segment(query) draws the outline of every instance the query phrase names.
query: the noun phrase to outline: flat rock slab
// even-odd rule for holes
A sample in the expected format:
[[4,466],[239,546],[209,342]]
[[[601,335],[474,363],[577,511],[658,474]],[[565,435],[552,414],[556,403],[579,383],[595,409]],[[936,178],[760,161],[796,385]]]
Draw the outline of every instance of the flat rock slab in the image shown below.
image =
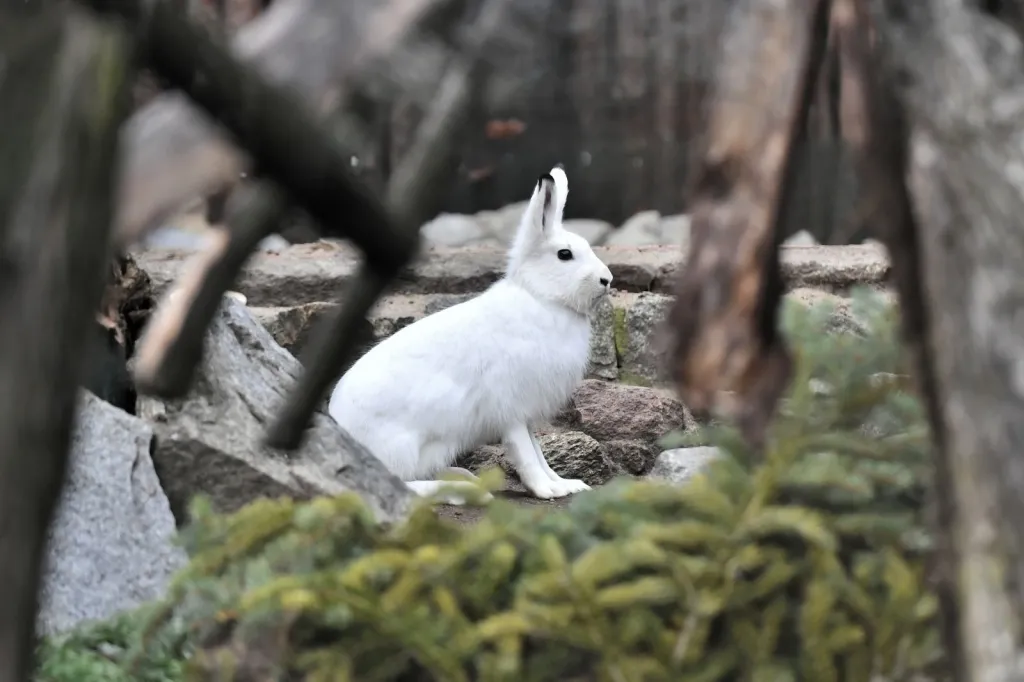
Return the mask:
[[[344,243],[321,241],[307,244],[297,244],[273,253],[259,253],[254,256],[233,288],[246,296],[250,305],[263,307],[292,306],[315,302],[334,301],[353,279],[360,259],[356,251]],[[874,245],[848,246],[784,246],[781,250],[781,269],[787,286],[843,290],[857,284],[884,285],[889,271],[889,261],[883,249]],[[482,291],[502,276],[507,261],[505,249],[496,247],[427,248],[412,267],[405,269],[392,288],[393,293],[420,294],[464,294]],[[685,256],[685,248],[673,246],[595,247],[595,253],[608,265],[614,276],[613,287],[619,291],[672,293],[676,274]],[[133,253],[139,264],[151,277],[156,291],[161,291],[173,282],[194,252],[164,249],[136,249]]]
[[149,455],[153,432],[148,424],[83,391],[80,400],[78,423],[73,438],[66,481],[50,535],[38,626],[42,635],[63,632],[83,622],[104,619],[147,602],[163,597],[173,574],[187,563],[185,552],[174,543],[175,521]]

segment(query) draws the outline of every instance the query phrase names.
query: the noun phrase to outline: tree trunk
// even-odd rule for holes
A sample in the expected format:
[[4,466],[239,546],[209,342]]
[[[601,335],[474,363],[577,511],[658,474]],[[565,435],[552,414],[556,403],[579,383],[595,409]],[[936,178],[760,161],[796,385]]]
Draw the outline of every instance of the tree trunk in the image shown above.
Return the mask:
[[947,538],[940,544],[943,589],[956,595],[957,613],[947,613],[951,654],[960,664],[959,679],[993,682],[1024,677],[1024,368],[1024,271],[1024,72],[1021,68],[1022,45],[1012,28],[971,3],[942,0],[875,0],[873,18],[911,126],[907,180],[914,211],[908,230],[917,222],[915,253],[921,275],[918,296],[900,292],[905,315],[920,321],[921,350],[930,357],[922,383],[926,387],[940,453],[936,497]]
[[2,682],[29,680],[32,666],[37,597],[48,527],[61,491],[82,366],[83,346],[99,304],[111,226],[118,130],[131,102],[130,45],[122,32],[61,4],[57,8],[0,10],[0,61],[4,66],[0,87],[0,222],[0,536],[0,672]]

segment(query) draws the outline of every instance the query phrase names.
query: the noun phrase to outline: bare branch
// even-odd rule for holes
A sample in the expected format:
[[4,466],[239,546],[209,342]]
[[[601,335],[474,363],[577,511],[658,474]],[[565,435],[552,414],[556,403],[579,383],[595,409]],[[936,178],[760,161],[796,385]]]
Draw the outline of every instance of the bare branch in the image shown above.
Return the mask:
[[277,228],[289,207],[286,195],[273,182],[261,181],[254,184],[239,187],[231,195],[228,206],[228,228],[217,232],[211,245],[192,261],[176,286],[174,299],[166,298],[149,323],[144,341],[140,346],[134,371],[137,388],[142,392],[167,398],[178,397],[187,392],[202,355],[206,331],[213,319],[224,295],[262,239]]

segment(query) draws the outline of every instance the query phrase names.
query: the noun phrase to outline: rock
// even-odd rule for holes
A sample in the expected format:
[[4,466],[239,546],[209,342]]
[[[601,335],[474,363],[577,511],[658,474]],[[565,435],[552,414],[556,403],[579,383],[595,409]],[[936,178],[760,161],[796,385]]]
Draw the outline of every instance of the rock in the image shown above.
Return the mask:
[[675,484],[682,484],[704,469],[710,463],[722,455],[717,447],[705,446],[667,450],[659,454],[652,469],[648,474],[648,478]]
[[826,322],[826,331],[832,333],[846,333],[865,334],[867,330],[863,323],[854,316],[851,309],[849,300],[837,295],[824,291],[806,288],[801,288],[789,292],[786,296],[787,300],[805,307],[813,307],[825,305],[833,309]]
[[604,450],[609,460],[616,464],[629,474],[639,476],[647,474],[653,466],[659,450],[656,444],[638,440],[617,439],[603,442]]
[[257,248],[262,251],[278,253],[292,245],[289,241],[280,235],[276,234],[272,234],[261,240]]
[[425,315],[429,315],[453,306],[475,298],[478,294],[461,294],[449,295],[443,294],[432,297],[426,303],[423,309]]
[[405,513],[412,493],[364,448],[339,428],[322,407],[314,416],[302,448],[288,455],[263,446],[264,431],[280,409],[284,398],[302,369],[298,361],[281,347],[245,308],[226,298],[207,334],[204,358],[189,396],[172,402],[146,397],[139,399],[138,414],[152,424],[157,440],[153,455],[156,468],[178,522],[184,521],[188,502],[201,492],[221,511],[232,511],[260,497],[291,496],[298,499],[350,491],[360,493],[381,519],[393,519]]
[[472,217],[480,225],[490,238],[491,242],[504,248],[511,244],[512,239],[518,227],[520,220],[528,205],[528,199],[505,206],[499,209],[479,212]]
[[663,236],[662,244],[676,246],[688,246],[690,241],[691,227],[691,217],[686,214],[677,214],[679,215],[666,216],[661,218],[661,232]]
[[436,217],[421,228],[421,236],[426,244],[448,247],[458,247],[477,244],[488,239],[490,235],[479,222],[472,217],[466,215],[444,213]]
[[638,213],[631,217],[610,235],[605,244],[611,246],[634,246],[660,244],[661,234],[661,215],[656,211],[651,210]]
[[599,220],[585,219],[571,219],[563,221],[564,228],[585,238],[592,246],[604,244],[606,239],[610,236],[614,229],[609,223]]
[[[608,457],[602,445],[586,434],[573,431],[540,434],[537,439],[550,467],[562,477],[582,480],[591,486],[604,484],[621,471]],[[498,466],[509,476],[518,481],[515,473],[505,454],[504,446],[488,445],[479,448],[459,458],[456,464],[475,473],[492,466]]]
[[609,246],[681,246],[689,243],[690,231],[690,216],[683,214],[663,217],[656,211],[644,211],[633,216],[611,234],[605,242]]
[[[310,244],[295,244],[276,253],[260,252],[251,258],[233,288],[246,296],[250,305],[266,307],[293,306],[314,302],[335,301],[355,276],[362,256],[348,244],[321,240]],[[503,275],[507,256],[505,246],[481,246],[472,248],[428,248],[411,267],[404,270],[388,290],[393,294],[462,294],[479,293]],[[780,266],[787,288],[808,287],[840,292],[856,284],[885,285],[890,265],[884,250],[871,246],[816,246],[812,247],[782,247]],[[678,246],[598,246],[593,250],[614,274],[613,288],[619,292],[639,292],[672,293],[677,272],[683,262],[681,250]],[[139,264],[152,278],[155,293],[159,294],[179,276],[194,252],[168,249],[136,249],[132,250]]]
[[589,377],[614,380],[618,377],[618,360],[616,352],[614,328],[614,311],[611,301],[607,298],[601,302],[592,319]]
[[620,357],[620,377],[627,382],[648,384],[663,383],[667,380],[665,338],[660,335],[662,324],[670,308],[673,298],[664,295],[644,292],[636,295],[621,315],[621,319],[616,336],[616,349]]
[[565,432],[548,434],[538,437],[538,441],[551,469],[564,478],[579,479],[592,486],[605,484],[620,471],[608,457],[601,443],[586,434],[577,432]]
[[308,340],[311,329],[337,307],[332,303],[316,302],[292,307],[253,307],[249,309],[254,318],[268,330],[278,344],[297,357]]
[[150,452],[153,430],[142,420],[117,409],[84,390],[80,395],[76,430],[73,435],[65,484],[50,532],[38,623],[41,635],[66,631],[85,621],[100,620],[164,596],[171,577],[188,562],[184,551],[174,543],[176,528],[171,509],[156,474]]
[[636,441],[651,445],[668,432],[682,428],[690,429],[696,427],[696,423],[681,402],[667,391],[648,387],[626,385],[596,380],[585,380],[573,396],[572,402],[580,417],[578,429],[600,442],[619,441]]
[[806,230],[801,230],[783,241],[783,246],[813,246],[818,245],[818,242],[812,234]]
[[[399,294],[382,297],[371,311],[363,352],[373,345],[419,319],[475,297],[480,294],[466,294],[406,295]],[[276,342],[294,355],[299,356],[309,339],[312,328],[337,308],[335,303],[310,303],[291,307],[251,307],[250,312],[271,334]],[[618,375],[613,326],[614,317],[610,301],[604,301],[593,319],[590,364],[590,376],[606,379],[615,379]]]

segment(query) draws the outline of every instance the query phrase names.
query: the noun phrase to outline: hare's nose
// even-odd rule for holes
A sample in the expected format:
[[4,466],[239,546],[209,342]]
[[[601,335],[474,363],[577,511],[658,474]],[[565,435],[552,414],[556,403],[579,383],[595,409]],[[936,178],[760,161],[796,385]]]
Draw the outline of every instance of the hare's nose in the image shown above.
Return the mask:
[[610,277],[606,278],[602,276],[599,280],[601,284],[601,285],[606,286],[606,287],[610,285],[611,278]]

